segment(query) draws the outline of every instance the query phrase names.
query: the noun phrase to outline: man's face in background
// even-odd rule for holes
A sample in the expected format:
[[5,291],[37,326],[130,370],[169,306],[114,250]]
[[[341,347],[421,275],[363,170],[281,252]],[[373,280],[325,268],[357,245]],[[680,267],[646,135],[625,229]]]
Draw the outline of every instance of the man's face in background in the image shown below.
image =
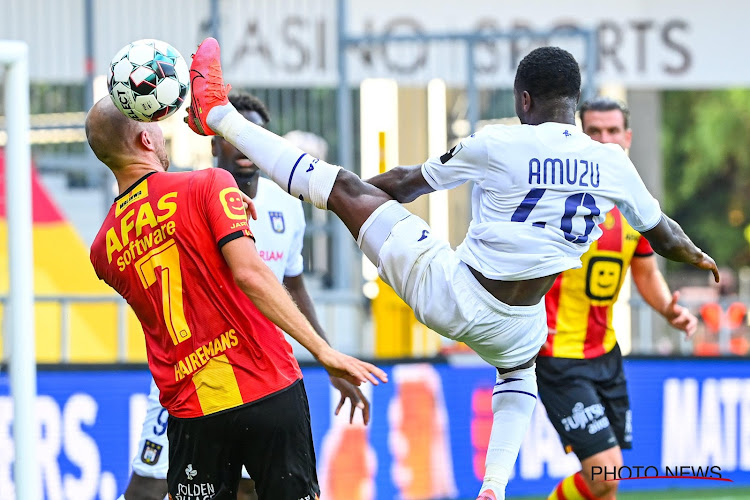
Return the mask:
[[611,143],[620,145],[625,151],[630,148],[632,137],[632,131],[625,128],[625,121],[623,113],[618,109],[612,110],[602,111],[590,110],[586,111],[581,118],[583,131],[594,140],[601,143]]
[[[257,166],[229,142],[220,137],[215,136],[212,141],[212,152],[216,160],[216,166],[225,170],[231,173],[239,185],[249,182],[255,177],[259,176],[259,170]],[[252,123],[264,127],[265,123],[259,113],[255,111],[244,111],[239,113]]]

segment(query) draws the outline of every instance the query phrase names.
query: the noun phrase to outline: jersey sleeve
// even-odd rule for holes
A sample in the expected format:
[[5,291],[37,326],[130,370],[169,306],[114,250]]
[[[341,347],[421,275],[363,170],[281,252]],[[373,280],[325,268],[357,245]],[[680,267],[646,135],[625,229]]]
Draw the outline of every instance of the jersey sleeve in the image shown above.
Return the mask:
[[206,210],[209,226],[215,241],[219,247],[237,238],[245,236],[254,238],[249,227],[241,194],[234,179],[230,173],[222,169],[211,169],[203,194],[203,203]]
[[302,253],[303,247],[305,228],[305,222],[304,213],[301,202],[297,202],[294,233],[292,241],[289,250],[289,257],[284,272],[284,276],[292,277],[299,276],[304,271],[304,262]]
[[481,182],[484,178],[488,169],[488,160],[487,132],[480,131],[462,140],[447,152],[441,156],[428,159],[421,167],[422,174],[427,183],[435,190],[452,189],[468,181]]
[[654,252],[648,240],[645,237],[641,236],[640,237],[634,253],[634,257],[646,257],[653,256]]
[[621,167],[618,171],[620,175],[615,203],[631,226],[637,231],[642,233],[654,228],[661,221],[662,213],[659,202],[651,195],[633,164],[619,146],[611,145],[620,151],[622,160]]

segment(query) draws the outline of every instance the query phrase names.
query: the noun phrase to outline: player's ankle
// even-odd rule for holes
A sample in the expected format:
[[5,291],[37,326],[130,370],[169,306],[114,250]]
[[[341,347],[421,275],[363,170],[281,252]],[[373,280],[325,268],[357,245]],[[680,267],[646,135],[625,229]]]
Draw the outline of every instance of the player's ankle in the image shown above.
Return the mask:
[[486,489],[488,490],[483,490],[477,498],[477,500],[497,500],[496,496],[492,490]]
[[206,124],[216,133],[223,136],[228,131],[231,124],[231,120],[225,120],[232,111],[235,111],[238,117],[244,121],[244,118],[239,114],[231,103],[226,104],[213,107],[208,113],[206,117]]
[[293,196],[310,203],[319,208],[326,209],[328,200],[341,167],[330,164],[305,153],[288,141],[245,119],[229,102],[211,109],[207,114],[206,123],[215,132],[231,143],[249,158],[275,182]]

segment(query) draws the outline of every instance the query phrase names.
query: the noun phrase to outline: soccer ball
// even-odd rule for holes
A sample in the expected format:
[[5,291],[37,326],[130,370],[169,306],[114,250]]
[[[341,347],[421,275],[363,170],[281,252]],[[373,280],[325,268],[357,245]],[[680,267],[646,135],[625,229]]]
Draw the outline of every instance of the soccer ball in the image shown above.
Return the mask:
[[110,95],[117,108],[127,116],[135,120],[148,122],[162,120],[177,111],[183,103],[189,87],[189,71],[186,62],[177,50],[166,42],[152,39],[143,39],[128,44],[117,53],[110,63],[108,79],[108,87]]

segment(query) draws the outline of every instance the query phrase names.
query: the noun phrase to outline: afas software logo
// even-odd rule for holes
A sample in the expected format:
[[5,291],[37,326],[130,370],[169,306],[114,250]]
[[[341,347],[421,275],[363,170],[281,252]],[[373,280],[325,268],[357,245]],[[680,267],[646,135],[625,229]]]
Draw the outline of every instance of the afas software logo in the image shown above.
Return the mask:
[[646,466],[638,465],[636,466],[603,466],[591,466],[591,473],[592,480],[614,481],[644,479],[691,479],[733,482],[733,480],[722,475],[721,467],[717,466],[667,466],[662,470],[655,466]]

